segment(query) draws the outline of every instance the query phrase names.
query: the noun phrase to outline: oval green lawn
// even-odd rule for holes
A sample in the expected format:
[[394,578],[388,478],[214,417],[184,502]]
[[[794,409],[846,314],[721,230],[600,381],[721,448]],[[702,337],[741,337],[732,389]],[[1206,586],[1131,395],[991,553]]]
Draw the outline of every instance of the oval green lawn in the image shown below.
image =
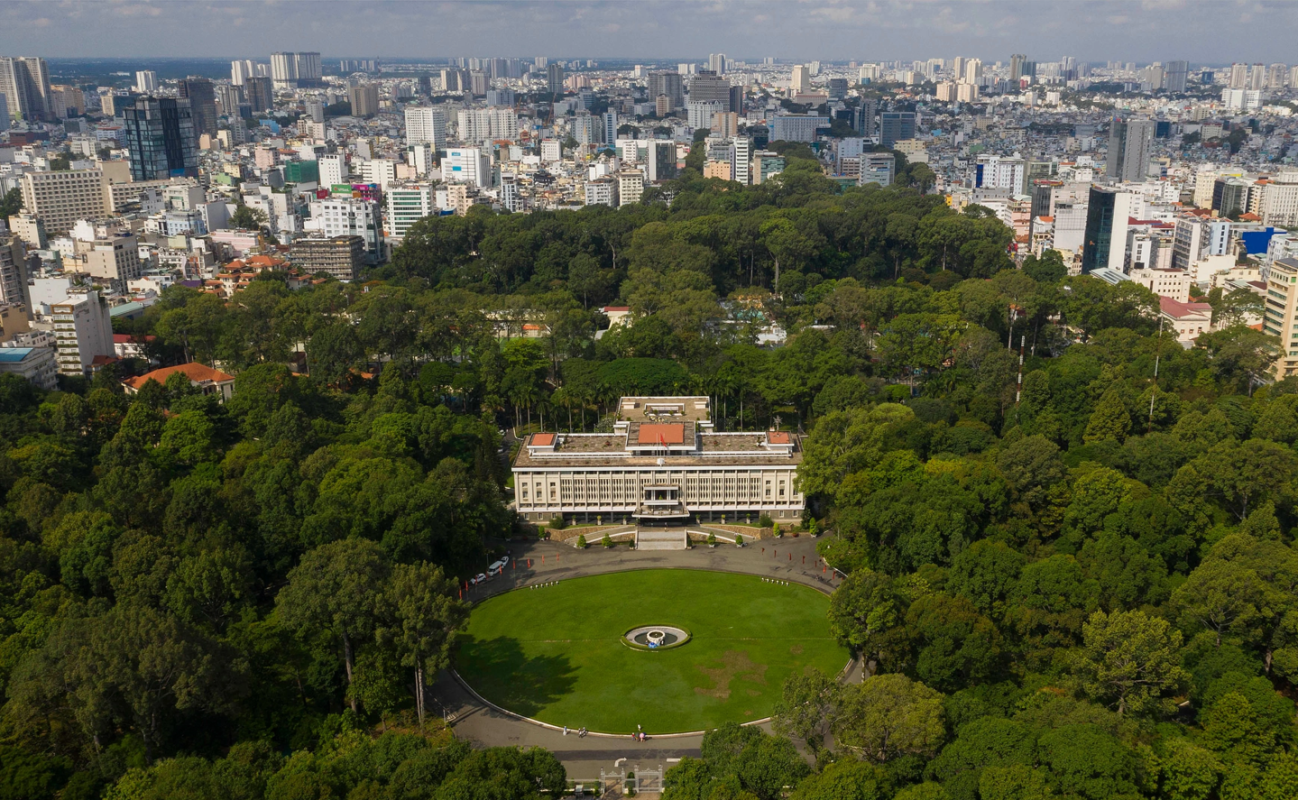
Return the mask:
[[[769,716],[787,676],[813,666],[833,676],[847,663],[849,654],[832,639],[827,619],[828,597],[806,586],[770,584],[755,576],[693,570],[641,570],[571,579],[549,587],[515,590],[484,601],[472,613],[457,650],[455,665],[461,677],[486,699],[513,712],[551,724],[611,733],[631,733],[639,723],[649,734],[702,730],[730,721],[743,722]],[[621,635],[633,627],[651,624],[672,625],[688,629],[694,637],[684,646],[659,652],[638,651],[621,644]]]

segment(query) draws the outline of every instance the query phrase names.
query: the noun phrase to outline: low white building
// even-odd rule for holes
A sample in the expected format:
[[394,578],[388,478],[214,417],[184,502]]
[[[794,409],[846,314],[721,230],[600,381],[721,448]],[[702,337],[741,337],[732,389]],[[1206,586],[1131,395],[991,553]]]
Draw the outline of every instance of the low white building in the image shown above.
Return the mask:
[[0,347],[0,373],[14,374],[27,380],[43,390],[54,390],[57,386],[58,364],[52,347]]
[[763,513],[778,521],[800,520],[806,501],[797,486],[797,471],[802,459],[801,437],[786,431],[715,432],[708,397],[623,397],[619,402],[613,433],[582,434],[540,433],[529,435],[513,464],[516,509],[526,520],[543,521],[558,517],[634,522],[644,525],[683,525],[692,521],[757,518]]

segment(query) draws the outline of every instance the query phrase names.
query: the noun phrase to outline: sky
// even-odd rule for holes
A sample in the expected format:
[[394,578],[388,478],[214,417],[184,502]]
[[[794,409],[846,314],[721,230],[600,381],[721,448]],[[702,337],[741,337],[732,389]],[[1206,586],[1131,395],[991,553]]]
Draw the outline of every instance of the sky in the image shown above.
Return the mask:
[[451,56],[530,56],[681,60],[699,60],[716,51],[749,61],[763,58],[875,61],[965,56],[1000,62],[1019,51],[1038,61],[1053,61],[1067,54],[1092,63],[1113,60],[1144,62],[1183,59],[1198,63],[1298,61],[1292,33],[1298,29],[1298,0],[827,0],[327,0],[0,0],[0,55],[60,57],[218,57],[267,59],[272,50],[317,50],[325,57],[399,57],[436,61]]

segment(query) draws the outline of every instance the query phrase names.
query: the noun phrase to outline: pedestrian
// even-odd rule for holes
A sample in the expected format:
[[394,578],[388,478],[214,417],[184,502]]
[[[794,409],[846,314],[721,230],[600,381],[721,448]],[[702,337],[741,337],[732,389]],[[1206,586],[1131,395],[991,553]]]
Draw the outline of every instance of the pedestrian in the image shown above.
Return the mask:
[[568,728],[565,724],[565,726],[563,726],[563,735],[566,737],[568,734]]

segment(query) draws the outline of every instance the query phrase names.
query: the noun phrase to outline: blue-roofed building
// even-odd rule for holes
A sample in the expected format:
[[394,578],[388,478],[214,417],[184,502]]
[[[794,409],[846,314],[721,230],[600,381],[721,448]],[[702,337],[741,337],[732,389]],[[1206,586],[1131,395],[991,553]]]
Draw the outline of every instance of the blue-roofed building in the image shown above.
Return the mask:
[[0,347],[0,373],[15,374],[46,390],[56,389],[58,368],[53,348],[47,347]]

